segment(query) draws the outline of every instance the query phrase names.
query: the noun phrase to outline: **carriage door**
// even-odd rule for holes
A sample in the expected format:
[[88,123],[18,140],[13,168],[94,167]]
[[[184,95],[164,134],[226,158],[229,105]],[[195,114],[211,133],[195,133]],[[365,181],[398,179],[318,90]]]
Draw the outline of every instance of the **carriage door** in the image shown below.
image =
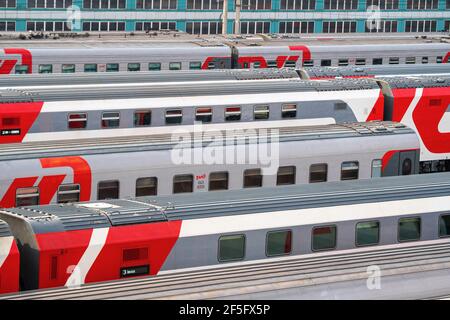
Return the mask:
[[415,164],[416,162],[416,151],[401,151],[400,154],[398,172],[399,175],[408,175],[415,174],[416,172]]

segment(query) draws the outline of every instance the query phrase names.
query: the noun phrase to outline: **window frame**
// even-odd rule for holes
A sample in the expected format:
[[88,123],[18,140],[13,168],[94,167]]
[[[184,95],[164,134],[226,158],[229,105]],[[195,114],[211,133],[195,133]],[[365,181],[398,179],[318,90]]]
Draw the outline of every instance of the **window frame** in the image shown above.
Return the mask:
[[[40,190],[39,186],[34,186],[30,187],[16,188],[15,193],[15,207],[23,207],[24,205],[23,205],[18,205],[18,199],[23,198],[27,198],[36,197],[35,195],[37,194],[37,204],[32,204],[31,206],[38,205],[40,204]],[[20,190],[24,190],[25,189],[33,189],[38,191],[36,192],[24,195],[18,195],[18,191]],[[30,206],[31,205],[25,205],[26,206]]]
[[[227,263],[239,261],[244,261],[246,258],[246,253],[247,243],[246,234],[239,234],[235,233],[233,234],[224,234],[220,235],[218,239],[217,256],[217,261],[220,263]],[[242,236],[244,245],[243,252],[244,253],[242,258],[237,259],[221,260],[220,253],[220,242],[223,237],[232,237],[234,236]]]
[[[87,128],[88,124],[88,113],[84,112],[81,112],[77,113],[68,113],[67,118],[67,129],[70,130],[84,130]],[[70,128],[70,122],[84,122],[85,124],[85,126],[81,128]],[[71,118],[69,117],[73,115],[84,115],[84,121],[77,120],[73,120],[69,119]]]
[[[266,257],[270,258],[274,257],[289,256],[292,254],[293,250],[293,243],[294,245],[293,238],[293,233],[292,229],[282,229],[278,230],[273,230],[266,232],[265,251],[265,253]],[[277,233],[281,233],[283,232],[289,232],[290,234],[290,251],[287,253],[274,254],[270,255],[268,253],[268,248],[269,234]]]
[[[381,226],[381,224],[379,220],[365,220],[361,221],[357,221],[355,225],[355,247],[366,247],[375,246],[380,244]],[[372,244],[358,244],[358,240],[357,242],[358,236],[358,230],[357,228],[358,224],[365,223],[372,223],[375,222],[378,224],[377,234],[377,238],[378,240],[376,243]]]
[[[397,219],[397,239],[398,243],[404,243],[411,242],[420,241],[422,237],[422,220],[421,216],[415,215],[411,216],[401,217]],[[419,219],[420,224],[419,225],[420,230],[419,231],[419,237],[416,239],[400,240],[400,221],[406,219]]]
[[[76,183],[70,183],[66,184],[62,184],[58,186],[57,195],[57,202],[58,204],[65,203],[73,203],[80,202],[81,189],[81,185]],[[74,194],[77,193],[78,195],[78,199],[77,201],[69,202],[61,202],[60,199],[60,194]],[[60,188],[63,186],[77,186],[79,190],[75,191],[62,191],[61,193]]]
[[[326,224],[328,225],[323,225],[313,226],[312,230],[311,231],[311,248],[312,252],[316,252],[331,251],[336,249],[338,245],[338,231],[337,224]],[[322,249],[314,249],[314,230],[321,228],[328,228],[326,227],[330,227],[335,229],[335,236],[334,247]]]
[[[158,195],[158,177],[154,176],[150,177],[140,177],[136,179],[135,184],[135,197],[140,197],[154,196]],[[145,179],[152,179],[156,182],[155,185],[154,190],[155,188],[155,192],[154,194],[146,195],[140,195],[138,196],[138,182],[139,180],[143,180]]]
[[[111,200],[120,199],[120,181],[116,179],[110,179],[108,180],[102,180],[97,182],[97,201],[106,200]],[[99,199],[100,189],[100,184],[103,183],[107,183],[110,182],[117,182],[117,193],[118,197],[116,198],[107,198]]]

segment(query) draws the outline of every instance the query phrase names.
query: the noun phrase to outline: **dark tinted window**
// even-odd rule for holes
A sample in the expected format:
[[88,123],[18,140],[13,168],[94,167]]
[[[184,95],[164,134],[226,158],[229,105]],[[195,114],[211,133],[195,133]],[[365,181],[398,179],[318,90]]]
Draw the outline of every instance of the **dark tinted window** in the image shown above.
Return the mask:
[[98,183],[98,193],[97,198],[98,200],[111,199],[118,199],[119,197],[119,181],[115,180],[110,180],[112,181],[102,181]]

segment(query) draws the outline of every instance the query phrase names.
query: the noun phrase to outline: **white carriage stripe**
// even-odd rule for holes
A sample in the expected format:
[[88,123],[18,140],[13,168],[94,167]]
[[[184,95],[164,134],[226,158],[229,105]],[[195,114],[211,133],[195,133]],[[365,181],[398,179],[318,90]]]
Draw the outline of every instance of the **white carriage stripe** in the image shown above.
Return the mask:
[[438,129],[440,133],[450,133],[450,110],[447,110],[447,112],[445,112],[440,122],[439,121]]
[[11,235],[10,237],[0,237],[0,269],[4,263],[9,255],[11,251],[14,239]]
[[169,134],[173,133],[175,129],[190,132],[201,129],[203,131],[229,130],[231,129],[235,130],[244,129],[282,128],[301,126],[309,126],[335,124],[336,122],[334,118],[319,118],[315,119],[304,119],[284,120],[268,121],[264,122],[260,121],[244,122],[233,123],[232,128],[229,123],[202,124],[201,126],[188,125],[151,127],[142,127],[115,129],[87,130],[61,131],[57,132],[29,133],[24,137],[23,142],[45,141],[75,139],[100,138],[123,136],[137,136],[153,134]]
[[202,235],[234,233],[241,233],[247,231],[265,229],[279,229],[302,225],[316,225],[353,220],[363,220],[387,217],[392,215],[401,216],[420,214],[430,212],[439,212],[446,211],[450,213],[450,196],[439,197],[370,203],[306,209],[292,210],[229,216],[205,218],[201,219],[184,220],[180,232],[180,237],[190,237]]
[[65,285],[71,287],[78,285],[84,284],[86,276],[103,248],[104,247],[109,230],[109,228],[99,228],[93,230],[89,244],[86,250],[78,263],[74,268]]

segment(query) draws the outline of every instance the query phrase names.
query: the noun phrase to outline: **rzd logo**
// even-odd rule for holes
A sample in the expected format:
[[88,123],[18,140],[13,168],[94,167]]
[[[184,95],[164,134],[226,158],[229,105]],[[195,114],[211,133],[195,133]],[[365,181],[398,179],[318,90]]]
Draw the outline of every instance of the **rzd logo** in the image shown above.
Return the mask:
[[16,65],[18,63],[23,66],[27,66],[27,73],[32,73],[32,55],[28,50],[19,48],[3,48],[4,53],[4,57],[0,57],[0,74],[8,74],[12,73],[13,69]]
[[[73,183],[80,185],[80,201],[89,201],[91,192],[91,171],[89,165],[82,157],[72,156],[73,157],[48,158],[40,159],[40,162],[43,169],[65,167],[72,169],[73,173]],[[59,187],[63,182],[66,177],[66,173],[59,175],[51,175],[43,176],[37,186],[40,191],[39,197],[40,201],[40,204],[49,204],[56,194]],[[0,202],[0,207],[6,208],[15,206],[16,194],[16,190],[19,188],[23,188],[34,187],[39,177],[37,176],[30,177],[16,178],[12,183],[8,189]]]

